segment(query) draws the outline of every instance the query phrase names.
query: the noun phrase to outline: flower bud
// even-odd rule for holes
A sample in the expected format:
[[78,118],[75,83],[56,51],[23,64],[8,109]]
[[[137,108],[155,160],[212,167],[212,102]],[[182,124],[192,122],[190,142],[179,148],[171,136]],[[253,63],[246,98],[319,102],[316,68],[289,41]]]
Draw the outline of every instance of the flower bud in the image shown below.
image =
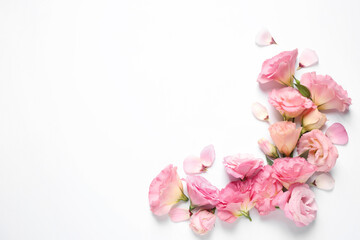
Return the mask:
[[258,144],[263,153],[268,156],[273,158],[277,158],[278,156],[278,154],[275,146],[266,139],[262,138],[263,139],[258,140]]
[[317,109],[315,109],[313,110],[308,112],[303,116],[302,121],[303,130],[301,131],[305,132],[310,131],[314,129],[319,129],[324,125],[327,120],[326,115],[322,113]]

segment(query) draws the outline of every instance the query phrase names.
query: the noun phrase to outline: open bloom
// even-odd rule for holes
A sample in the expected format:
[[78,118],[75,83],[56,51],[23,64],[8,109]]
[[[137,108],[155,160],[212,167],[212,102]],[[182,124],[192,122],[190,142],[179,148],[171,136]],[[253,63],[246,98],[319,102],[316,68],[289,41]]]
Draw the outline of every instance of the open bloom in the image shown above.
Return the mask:
[[316,218],[317,209],[317,205],[315,200],[315,196],[313,192],[307,184],[294,184],[288,189],[290,190],[278,196],[282,199],[278,199],[279,204],[280,208],[284,210],[286,217],[294,221],[296,225],[300,227],[308,225]]
[[239,216],[244,216],[250,219],[249,210],[255,206],[255,202],[253,198],[252,189],[253,181],[250,179],[243,181],[239,180],[239,181],[230,182],[225,188],[220,191],[220,201],[217,206],[217,210],[218,210],[217,214],[219,218],[223,221],[231,223],[235,221]]
[[298,183],[305,183],[309,178],[316,170],[316,166],[311,164],[301,157],[296,157],[292,158],[286,157],[288,158],[279,158],[274,160],[272,167],[273,171],[272,176],[273,177],[282,183],[284,187],[288,189],[291,184]]
[[284,51],[270,59],[267,60],[263,63],[261,71],[258,77],[257,81],[262,84],[275,81],[282,84],[286,85],[291,86],[292,79],[295,71],[296,58],[298,54],[298,50],[296,49],[292,51]]
[[191,202],[191,204],[195,207],[197,207],[202,206],[211,208],[217,204],[219,200],[219,190],[204,178],[200,176],[187,176],[186,180],[187,184],[187,189]]
[[194,156],[189,156],[184,160],[183,164],[183,168],[186,174],[195,174],[203,172],[205,172],[207,168],[211,166],[213,163],[215,159],[215,152],[214,147],[213,145],[209,145],[205,147],[204,148],[200,153],[200,157]]
[[294,118],[298,116],[304,112],[304,110],[317,108],[315,104],[309,99],[301,95],[299,91],[291,87],[284,88],[278,89],[273,89],[269,96],[269,103],[275,107],[281,114],[287,118]]
[[255,207],[258,211],[260,215],[266,215],[272,211],[275,210],[275,206],[273,202],[278,193],[282,191],[283,186],[278,180],[272,177],[272,173],[273,171],[271,166],[267,165],[254,177],[254,184],[252,189],[256,203]]
[[317,105],[319,110],[335,109],[341,112],[343,112],[348,109],[351,102],[351,98],[349,98],[347,92],[339,85],[328,75],[318,75],[314,72],[309,72],[311,73],[306,73],[302,75],[301,79],[301,83],[305,86],[310,90],[312,101]]
[[177,173],[177,168],[172,165],[168,165],[165,169],[162,170],[150,184],[149,193],[149,202],[151,210],[154,214],[159,216],[164,215],[168,213],[172,206],[181,200],[187,201],[188,199],[183,192],[183,186],[181,181]]
[[190,220],[190,228],[196,233],[200,235],[204,235],[214,228],[216,218],[215,214],[207,210],[199,210],[201,211],[197,211],[194,215],[193,214]]
[[327,120],[326,115],[322,113],[317,109],[312,109],[314,110],[310,110],[305,113],[302,118],[302,122],[303,130],[304,132],[313,130],[314,129],[319,129],[324,125]]
[[224,162],[223,162],[226,170],[228,174],[232,175],[233,177],[242,179],[246,177],[251,177],[258,173],[262,168],[263,167],[263,163],[262,159],[254,158],[252,155],[248,154],[238,154],[236,155],[228,156],[224,158]]
[[286,154],[284,155],[289,156],[294,149],[296,145],[299,138],[301,132],[301,128],[296,129],[296,124],[291,122],[286,121],[283,121],[272,124],[269,128],[269,131],[272,138],[276,146],[280,152]]
[[336,148],[332,143],[329,138],[324,135],[323,132],[317,129],[316,129],[304,134],[300,139],[298,145],[298,153],[302,153],[308,150],[309,151],[308,158],[307,157],[308,162],[316,166],[318,171],[329,172],[334,166],[338,157],[338,152]]

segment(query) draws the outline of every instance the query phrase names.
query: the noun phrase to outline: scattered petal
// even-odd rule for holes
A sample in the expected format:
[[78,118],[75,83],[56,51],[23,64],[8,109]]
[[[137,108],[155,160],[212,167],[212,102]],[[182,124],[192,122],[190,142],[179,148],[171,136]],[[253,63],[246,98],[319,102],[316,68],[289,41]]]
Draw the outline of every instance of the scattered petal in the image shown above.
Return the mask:
[[318,188],[324,190],[332,190],[334,188],[335,182],[335,181],[332,176],[328,173],[320,173],[315,179],[312,184]]
[[203,166],[206,167],[210,167],[213,163],[215,159],[215,153],[214,146],[212,145],[208,145],[201,151],[200,156],[201,161]]
[[334,124],[330,126],[327,130],[325,134],[332,142],[332,143],[336,144],[343,145],[347,144],[348,140],[348,135],[346,130],[342,124],[338,123],[334,123]]
[[174,207],[176,208],[172,208],[169,213],[170,219],[174,222],[178,222],[185,221],[190,219],[190,211],[187,209],[180,208]]
[[193,156],[189,156],[184,160],[183,164],[183,168],[186,174],[196,174],[201,173],[203,169],[203,165],[201,160],[199,157]]
[[275,40],[273,38],[268,30],[264,29],[263,28],[256,36],[256,37],[255,41],[258,46],[267,46],[272,44],[276,44]]
[[266,108],[261,104],[257,102],[256,102],[252,104],[252,112],[253,114],[258,120],[267,121],[269,118],[268,112]]
[[316,53],[316,52],[310,49],[305,49],[300,56],[299,61],[299,65],[298,69],[311,66],[317,64],[319,59]]

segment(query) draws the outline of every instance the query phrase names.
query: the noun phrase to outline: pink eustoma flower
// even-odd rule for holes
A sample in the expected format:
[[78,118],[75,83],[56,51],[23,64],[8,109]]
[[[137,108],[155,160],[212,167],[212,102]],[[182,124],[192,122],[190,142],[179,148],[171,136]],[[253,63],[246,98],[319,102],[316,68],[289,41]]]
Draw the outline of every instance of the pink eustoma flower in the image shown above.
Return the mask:
[[309,72],[311,73],[306,73],[302,75],[301,79],[301,83],[309,89],[311,94],[311,98],[318,107],[319,110],[324,110],[335,109],[341,112],[346,111],[351,103],[351,98],[349,98],[347,92],[339,85],[328,75],[318,75],[314,72]]
[[271,176],[273,171],[271,166],[266,165],[263,170],[258,173],[254,178],[254,184],[252,189],[254,197],[256,203],[255,207],[258,211],[260,215],[266,215],[275,209],[275,204],[274,206],[273,201],[279,192],[281,192],[283,187],[281,183],[276,179]]
[[288,121],[283,121],[272,124],[269,128],[269,131],[272,138],[275,144],[279,151],[287,156],[289,156],[294,149],[300,136],[300,134],[302,129],[301,127],[296,129],[296,124]]
[[200,156],[201,157],[193,156],[189,156],[184,160],[183,164],[183,168],[186,174],[196,174],[201,173],[206,171],[206,169],[212,165],[215,159],[215,153],[214,146],[212,145],[208,145],[201,151]]
[[292,51],[284,51],[270,59],[267,60],[263,63],[262,68],[257,80],[261,84],[275,81],[284,85],[291,86],[291,84],[295,70],[296,58],[298,54],[298,50],[296,49]]
[[332,143],[329,138],[324,135],[323,132],[317,129],[315,129],[307,133],[306,133],[300,138],[297,151],[300,153],[302,153],[308,150],[309,151],[308,158],[307,157],[308,162],[316,166],[317,166],[317,171],[328,172],[333,168],[335,164],[338,157],[338,152],[336,148]]
[[266,139],[262,138],[263,139],[258,140],[258,144],[263,153],[268,156],[273,158],[277,158],[278,156],[277,150],[275,146]]
[[217,204],[219,200],[219,190],[204,178],[200,176],[187,176],[186,180],[187,184],[187,190],[193,207],[198,207],[202,206],[207,208],[211,208],[217,205]]
[[301,157],[296,157],[292,158],[288,157],[286,158],[279,158],[274,160],[272,167],[273,171],[272,176],[273,177],[282,183],[285,188],[289,188],[291,184],[298,183],[302,183],[306,182],[313,173],[317,170],[316,166],[311,164]]
[[273,89],[269,96],[269,103],[275,107],[284,117],[288,119],[290,118],[294,118],[298,116],[304,112],[304,110],[311,109],[315,109],[316,105],[309,99],[301,95],[299,91],[291,87],[286,87],[279,89]]
[[190,220],[190,227],[196,234],[203,235],[207,234],[209,231],[213,229],[215,224],[216,218],[215,214],[207,210],[200,210],[193,214]]
[[307,184],[293,184],[289,189],[289,191],[284,193],[281,201],[284,203],[280,204],[280,208],[284,210],[286,217],[294,221],[296,226],[300,227],[309,225],[316,217],[317,209],[317,205],[315,200],[315,196],[313,192]]
[[224,162],[223,162],[226,170],[228,174],[236,178],[238,178],[242,179],[246,177],[251,177],[257,174],[263,167],[263,163],[262,159],[256,158],[249,154],[238,154],[236,155],[228,156],[224,158]]
[[308,111],[307,110],[304,114],[301,121],[302,122],[303,132],[310,131],[314,129],[319,129],[324,125],[327,120],[326,115],[322,113],[317,109],[312,109]]
[[155,179],[151,182],[149,190],[149,202],[151,210],[154,214],[159,216],[167,214],[173,205],[174,205],[181,200],[187,201],[188,199],[183,192],[183,186],[181,181],[177,173],[177,168],[172,165],[169,165],[159,173]]
[[239,181],[230,182],[225,188],[220,191],[220,201],[217,207],[218,212],[217,213],[218,217],[223,221],[231,223],[235,221],[238,217],[243,216],[247,217],[251,220],[249,212],[255,205],[255,203],[252,192],[252,187],[253,183],[252,179],[248,179],[244,181],[239,180]]

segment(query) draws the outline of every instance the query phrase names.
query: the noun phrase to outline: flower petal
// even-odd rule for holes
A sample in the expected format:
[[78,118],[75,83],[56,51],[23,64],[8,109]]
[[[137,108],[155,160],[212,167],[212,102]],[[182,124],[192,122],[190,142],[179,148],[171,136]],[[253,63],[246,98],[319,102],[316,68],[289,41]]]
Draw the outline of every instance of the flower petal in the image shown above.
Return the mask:
[[261,104],[257,102],[256,102],[252,104],[252,112],[255,117],[259,120],[267,121],[269,118],[268,112],[266,108]]
[[324,190],[332,190],[334,188],[335,182],[335,181],[332,176],[328,173],[320,173],[315,179],[313,183],[317,188]]
[[332,142],[332,143],[336,144],[343,145],[347,144],[348,140],[348,135],[346,130],[342,124],[338,123],[334,123],[334,124],[330,126],[327,130],[325,134]]
[[180,208],[174,207],[176,208],[172,208],[169,213],[170,219],[174,222],[178,222],[185,221],[189,219],[190,219],[190,211],[187,209]]
[[183,168],[186,174],[196,174],[201,173],[201,172],[203,168],[202,160],[198,157],[194,156],[189,156],[184,160],[183,164]]
[[201,161],[203,166],[206,167],[210,167],[213,163],[215,159],[215,153],[214,146],[212,145],[208,145],[201,151],[200,156]]
[[272,44],[276,44],[275,40],[273,38],[268,30],[264,29],[263,28],[256,36],[255,41],[258,46],[267,46]]
[[298,69],[311,66],[319,62],[317,61],[319,60],[317,55],[316,52],[310,49],[305,49],[300,56],[299,61],[299,67]]

